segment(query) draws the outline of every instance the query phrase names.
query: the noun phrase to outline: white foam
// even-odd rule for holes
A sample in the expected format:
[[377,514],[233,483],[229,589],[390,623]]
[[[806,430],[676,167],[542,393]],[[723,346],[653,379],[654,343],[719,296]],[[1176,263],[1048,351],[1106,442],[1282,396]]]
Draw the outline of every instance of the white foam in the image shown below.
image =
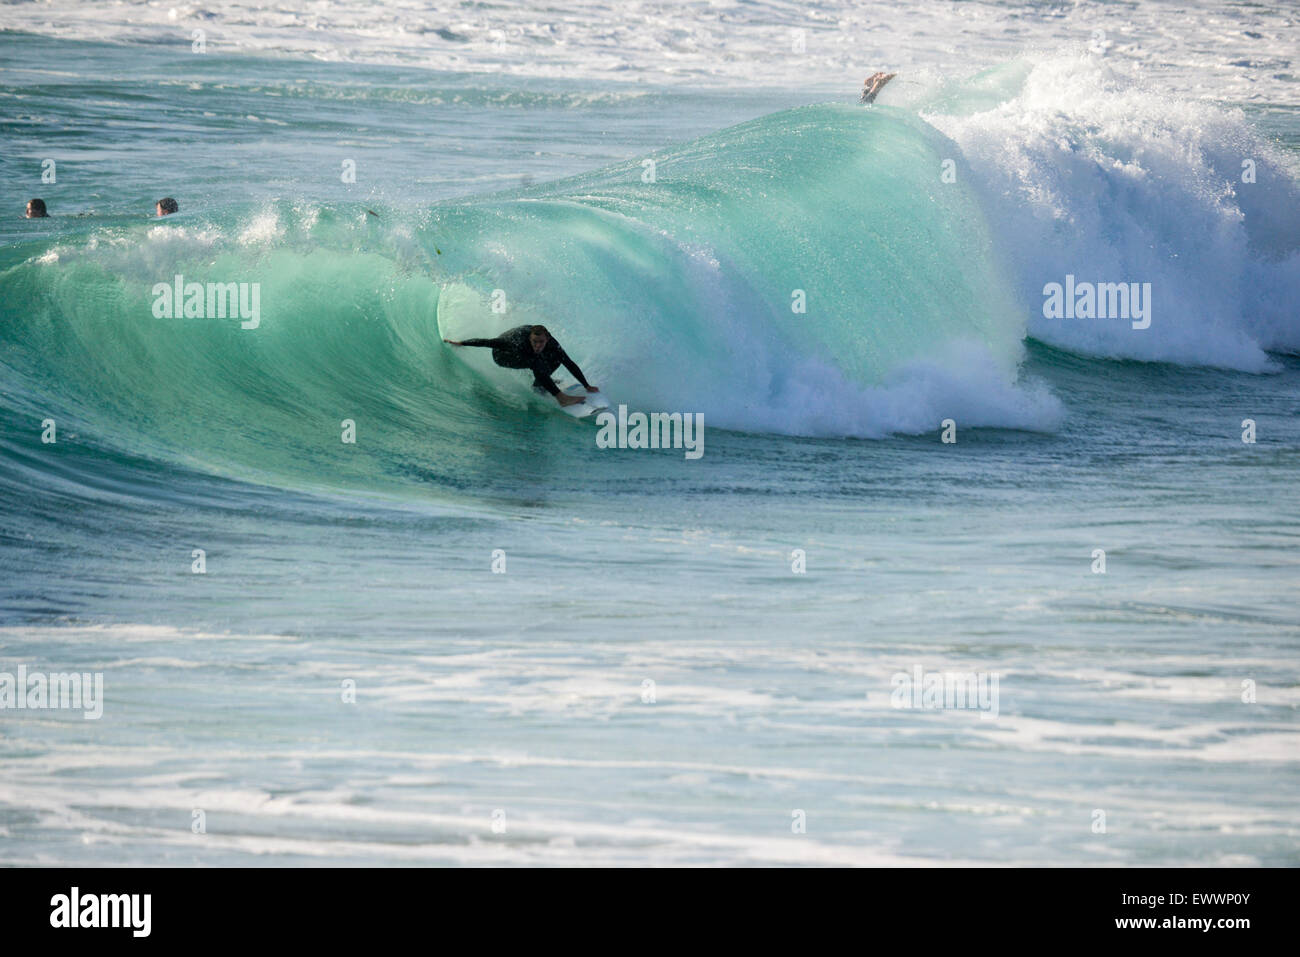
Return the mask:
[[[1300,186],[1282,157],[1254,131],[1241,113],[1176,99],[1101,58],[1083,55],[1030,57],[1022,84],[991,106],[953,110],[949,88],[922,115],[956,140],[970,166],[1009,264],[1033,337],[1069,350],[1093,355],[1219,366],[1258,372],[1274,367],[1265,350],[1300,351],[1300,326],[1293,305],[1300,296]],[[1120,318],[1045,318],[1044,285],[1066,283],[1069,275],[1077,282],[1150,284],[1150,328]],[[1244,164],[1253,164],[1255,182],[1248,182]]]
[[660,0],[612,6],[608,0],[562,0],[542,8],[521,0],[468,7],[459,0],[390,0],[381,5],[347,3],[342,0],[292,0],[269,7],[258,0],[206,0],[201,4],[130,0],[94,5],[75,0],[48,0],[40,4],[0,4],[0,27],[85,40],[159,43],[172,38],[179,49],[189,50],[193,29],[203,29],[209,52],[288,55],[330,62],[398,63],[439,70],[535,77],[595,79],[605,83],[650,82],[839,89],[848,97],[874,68],[922,65],[961,75],[1032,49],[1093,46],[1103,58],[1140,63],[1187,96],[1239,100],[1294,101],[1291,62],[1300,43],[1300,23],[1286,4],[1235,5],[1227,14],[1218,0],[1185,0],[1175,13],[1168,4],[1045,4],[1031,0],[881,0],[865,6],[857,0],[818,0],[805,4],[720,4],[715,0]]

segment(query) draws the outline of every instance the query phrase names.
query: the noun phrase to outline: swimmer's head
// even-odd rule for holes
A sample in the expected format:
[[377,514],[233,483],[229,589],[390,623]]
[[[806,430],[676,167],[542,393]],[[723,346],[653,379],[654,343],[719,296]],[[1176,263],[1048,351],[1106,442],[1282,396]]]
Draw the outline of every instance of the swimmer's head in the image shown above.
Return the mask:
[[167,215],[178,212],[179,207],[177,202],[174,198],[166,197],[156,202],[156,215],[161,217]]
[[33,198],[28,201],[26,208],[26,218],[44,218],[48,216],[46,205],[43,199]]

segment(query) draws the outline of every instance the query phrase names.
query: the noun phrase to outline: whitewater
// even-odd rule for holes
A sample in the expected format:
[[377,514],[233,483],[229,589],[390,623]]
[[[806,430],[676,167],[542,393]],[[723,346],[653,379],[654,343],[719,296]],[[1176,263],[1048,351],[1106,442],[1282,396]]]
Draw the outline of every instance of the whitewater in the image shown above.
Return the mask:
[[[520,4],[479,11],[441,3],[260,7],[224,1],[200,5],[55,3],[0,8],[0,157],[11,215],[0,221],[0,670],[103,675],[102,719],[60,711],[0,712],[0,862],[26,864],[1286,864],[1300,863],[1296,471],[1300,451],[1300,87],[1291,72],[1300,22],[1293,10],[1228,4],[883,4],[633,4],[621,19],[584,0],[568,0],[547,20]],[[702,415],[706,454],[598,447],[595,428],[551,412],[523,375],[442,343],[545,322],[592,380],[630,409]],[[897,706],[896,677],[924,672],[997,674],[997,714]],[[1149,324],[1045,309],[1048,287],[1122,283],[1149,290]],[[257,322],[157,308],[158,288],[191,281],[257,289]],[[855,103],[863,75],[888,66],[901,74],[870,109]],[[179,199],[179,215],[148,216],[163,195]],[[39,195],[51,218],[18,218]]]

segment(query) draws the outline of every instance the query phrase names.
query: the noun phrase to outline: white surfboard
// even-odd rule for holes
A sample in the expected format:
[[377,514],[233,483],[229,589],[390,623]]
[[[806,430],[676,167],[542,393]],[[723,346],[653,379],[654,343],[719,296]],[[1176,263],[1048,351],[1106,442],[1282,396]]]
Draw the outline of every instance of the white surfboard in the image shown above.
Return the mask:
[[[602,391],[594,394],[588,393],[581,384],[574,382],[566,385],[556,382],[562,392],[571,396],[578,396],[584,399],[584,402],[561,407],[556,404],[557,410],[574,418],[585,419],[609,408],[609,402]],[[536,388],[534,391],[545,397],[550,403],[555,401],[544,389]]]

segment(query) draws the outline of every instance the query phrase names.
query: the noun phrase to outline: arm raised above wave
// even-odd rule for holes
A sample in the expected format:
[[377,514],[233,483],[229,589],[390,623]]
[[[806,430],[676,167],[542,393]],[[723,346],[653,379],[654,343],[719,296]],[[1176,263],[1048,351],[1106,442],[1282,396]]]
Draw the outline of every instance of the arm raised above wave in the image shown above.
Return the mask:
[[884,86],[898,74],[878,72],[864,80],[864,88],[859,102],[865,104],[872,104]]

